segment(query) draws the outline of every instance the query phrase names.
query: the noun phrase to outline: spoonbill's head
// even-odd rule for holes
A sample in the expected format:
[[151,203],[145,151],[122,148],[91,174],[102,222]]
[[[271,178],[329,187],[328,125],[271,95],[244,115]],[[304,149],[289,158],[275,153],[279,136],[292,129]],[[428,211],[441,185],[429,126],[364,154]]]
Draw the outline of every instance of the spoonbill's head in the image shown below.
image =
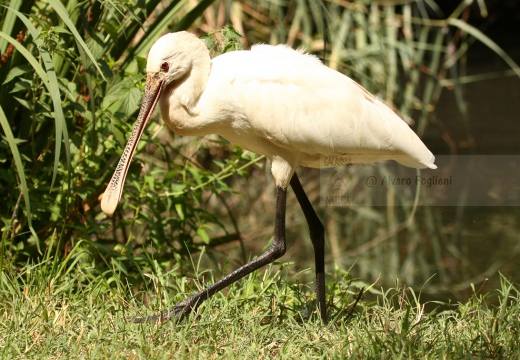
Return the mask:
[[189,73],[193,62],[192,58],[193,54],[192,48],[198,42],[203,43],[199,40],[194,35],[186,32],[185,32],[167,34],[158,39],[151,48],[148,55],[146,70],[147,72],[147,81],[154,80],[163,82],[166,84],[179,79]]
[[194,35],[186,32],[178,32],[164,35],[155,42],[149,52],[146,69],[147,73],[146,87],[137,121],[112,178],[102,198],[101,207],[106,214],[111,216],[119,204],[126,175],[138,142],[147,123],[164,89],[169,85],[177,81],[181,82],[190,75],[193,66],[204,51],[208,51],[203,42]]

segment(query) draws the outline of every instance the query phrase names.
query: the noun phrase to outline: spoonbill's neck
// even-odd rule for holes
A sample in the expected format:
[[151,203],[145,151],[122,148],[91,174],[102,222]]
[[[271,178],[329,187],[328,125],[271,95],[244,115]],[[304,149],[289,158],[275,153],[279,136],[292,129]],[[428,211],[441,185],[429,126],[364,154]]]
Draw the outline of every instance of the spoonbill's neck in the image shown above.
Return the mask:
[[195,136],[204,135],[208,133],[207,131],[202,131],[199,117],[200,112],[197,106],[201,96],[205,89],[208,80],[211,67],[211,61],[208,53],[204,54],[199,54],[193,62],[190,71],[181,78],[167,85],[160,99],[160,108],[163,119],[170,128],[179,135]]

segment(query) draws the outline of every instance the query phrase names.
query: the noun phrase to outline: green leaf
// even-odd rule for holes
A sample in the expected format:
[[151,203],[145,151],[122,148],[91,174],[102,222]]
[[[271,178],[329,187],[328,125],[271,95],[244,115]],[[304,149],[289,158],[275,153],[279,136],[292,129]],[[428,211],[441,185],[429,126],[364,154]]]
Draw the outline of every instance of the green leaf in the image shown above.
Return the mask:
[[53,26],[52,28],[52,32],[53,31],[57,33],[70,34],[72,33],[70,32],[66,29],[60,26]]
[[198,228],[196,232],[204,243],[208,245],[210,244],[210,239],[206,231],[202,228]]
[[138,73],[145,73],[146,69],[147,59],[143,57],[139,56],[136,56],[135,59],[138,69],[137,68]]
[[136,110],[139,105],[142,95],[141,91],[134,85],[127,89],[127,90],[120,100],[121,102],[121,106],[120,110],[124,113],[127,118]]
[[175,209],[181,220],[184,220],[185,216],[183,208],[183,205],[179,203],[176,203],[175,205]]
[[142,94],[133,81],[127,78],[122,78],[119,76],[115,76],[109,80],[107,92],[103,100],[102,107],[108,109],[113,113],[122,112],[125,117],[130,116],[135,111],[138,106],[142,96]]
[[[32,84],[29,80],[25,79],[18,79],[18,80],[15,84],[10,93],[14,93],[18,92],[23,91],[24,93],[31,88]],[[30,106],[26,106],[26,108],[30,109],[31,108]]]
[[32,70],[30,66],[26,65],[21,65],[12,68],[7,75],[5,80],[2,85],[4,85],[15,79],[19,78],[22,75]]

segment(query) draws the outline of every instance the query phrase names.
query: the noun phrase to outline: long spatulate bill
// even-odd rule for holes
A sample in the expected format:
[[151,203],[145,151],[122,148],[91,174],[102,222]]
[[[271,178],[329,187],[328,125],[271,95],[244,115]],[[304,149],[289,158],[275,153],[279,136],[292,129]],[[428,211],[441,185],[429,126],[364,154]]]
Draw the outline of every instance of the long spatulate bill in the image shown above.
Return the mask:
[[147,82],[144,96],[142,102],[140,111],[132,132],[114,173],[103,195],[101,202],[102,211],[111,217],[116,209],[120,201],[124,184],[129,166],[131,160],[135,151],[138,142],[159,98],[162,91],[163,82],[159,74],[147,74]]

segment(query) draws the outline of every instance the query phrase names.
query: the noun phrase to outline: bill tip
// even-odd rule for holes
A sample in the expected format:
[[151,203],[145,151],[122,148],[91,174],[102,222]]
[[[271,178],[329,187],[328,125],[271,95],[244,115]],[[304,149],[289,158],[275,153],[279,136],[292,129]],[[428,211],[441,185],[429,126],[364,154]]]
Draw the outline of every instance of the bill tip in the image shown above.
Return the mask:
[[102,195],[101,204],[101,208],[103,212],[107,215],[111,217],[114,213],[116,208],[117,208],[117,203],[110,201],[111,197],[106,194],[106,192]]

